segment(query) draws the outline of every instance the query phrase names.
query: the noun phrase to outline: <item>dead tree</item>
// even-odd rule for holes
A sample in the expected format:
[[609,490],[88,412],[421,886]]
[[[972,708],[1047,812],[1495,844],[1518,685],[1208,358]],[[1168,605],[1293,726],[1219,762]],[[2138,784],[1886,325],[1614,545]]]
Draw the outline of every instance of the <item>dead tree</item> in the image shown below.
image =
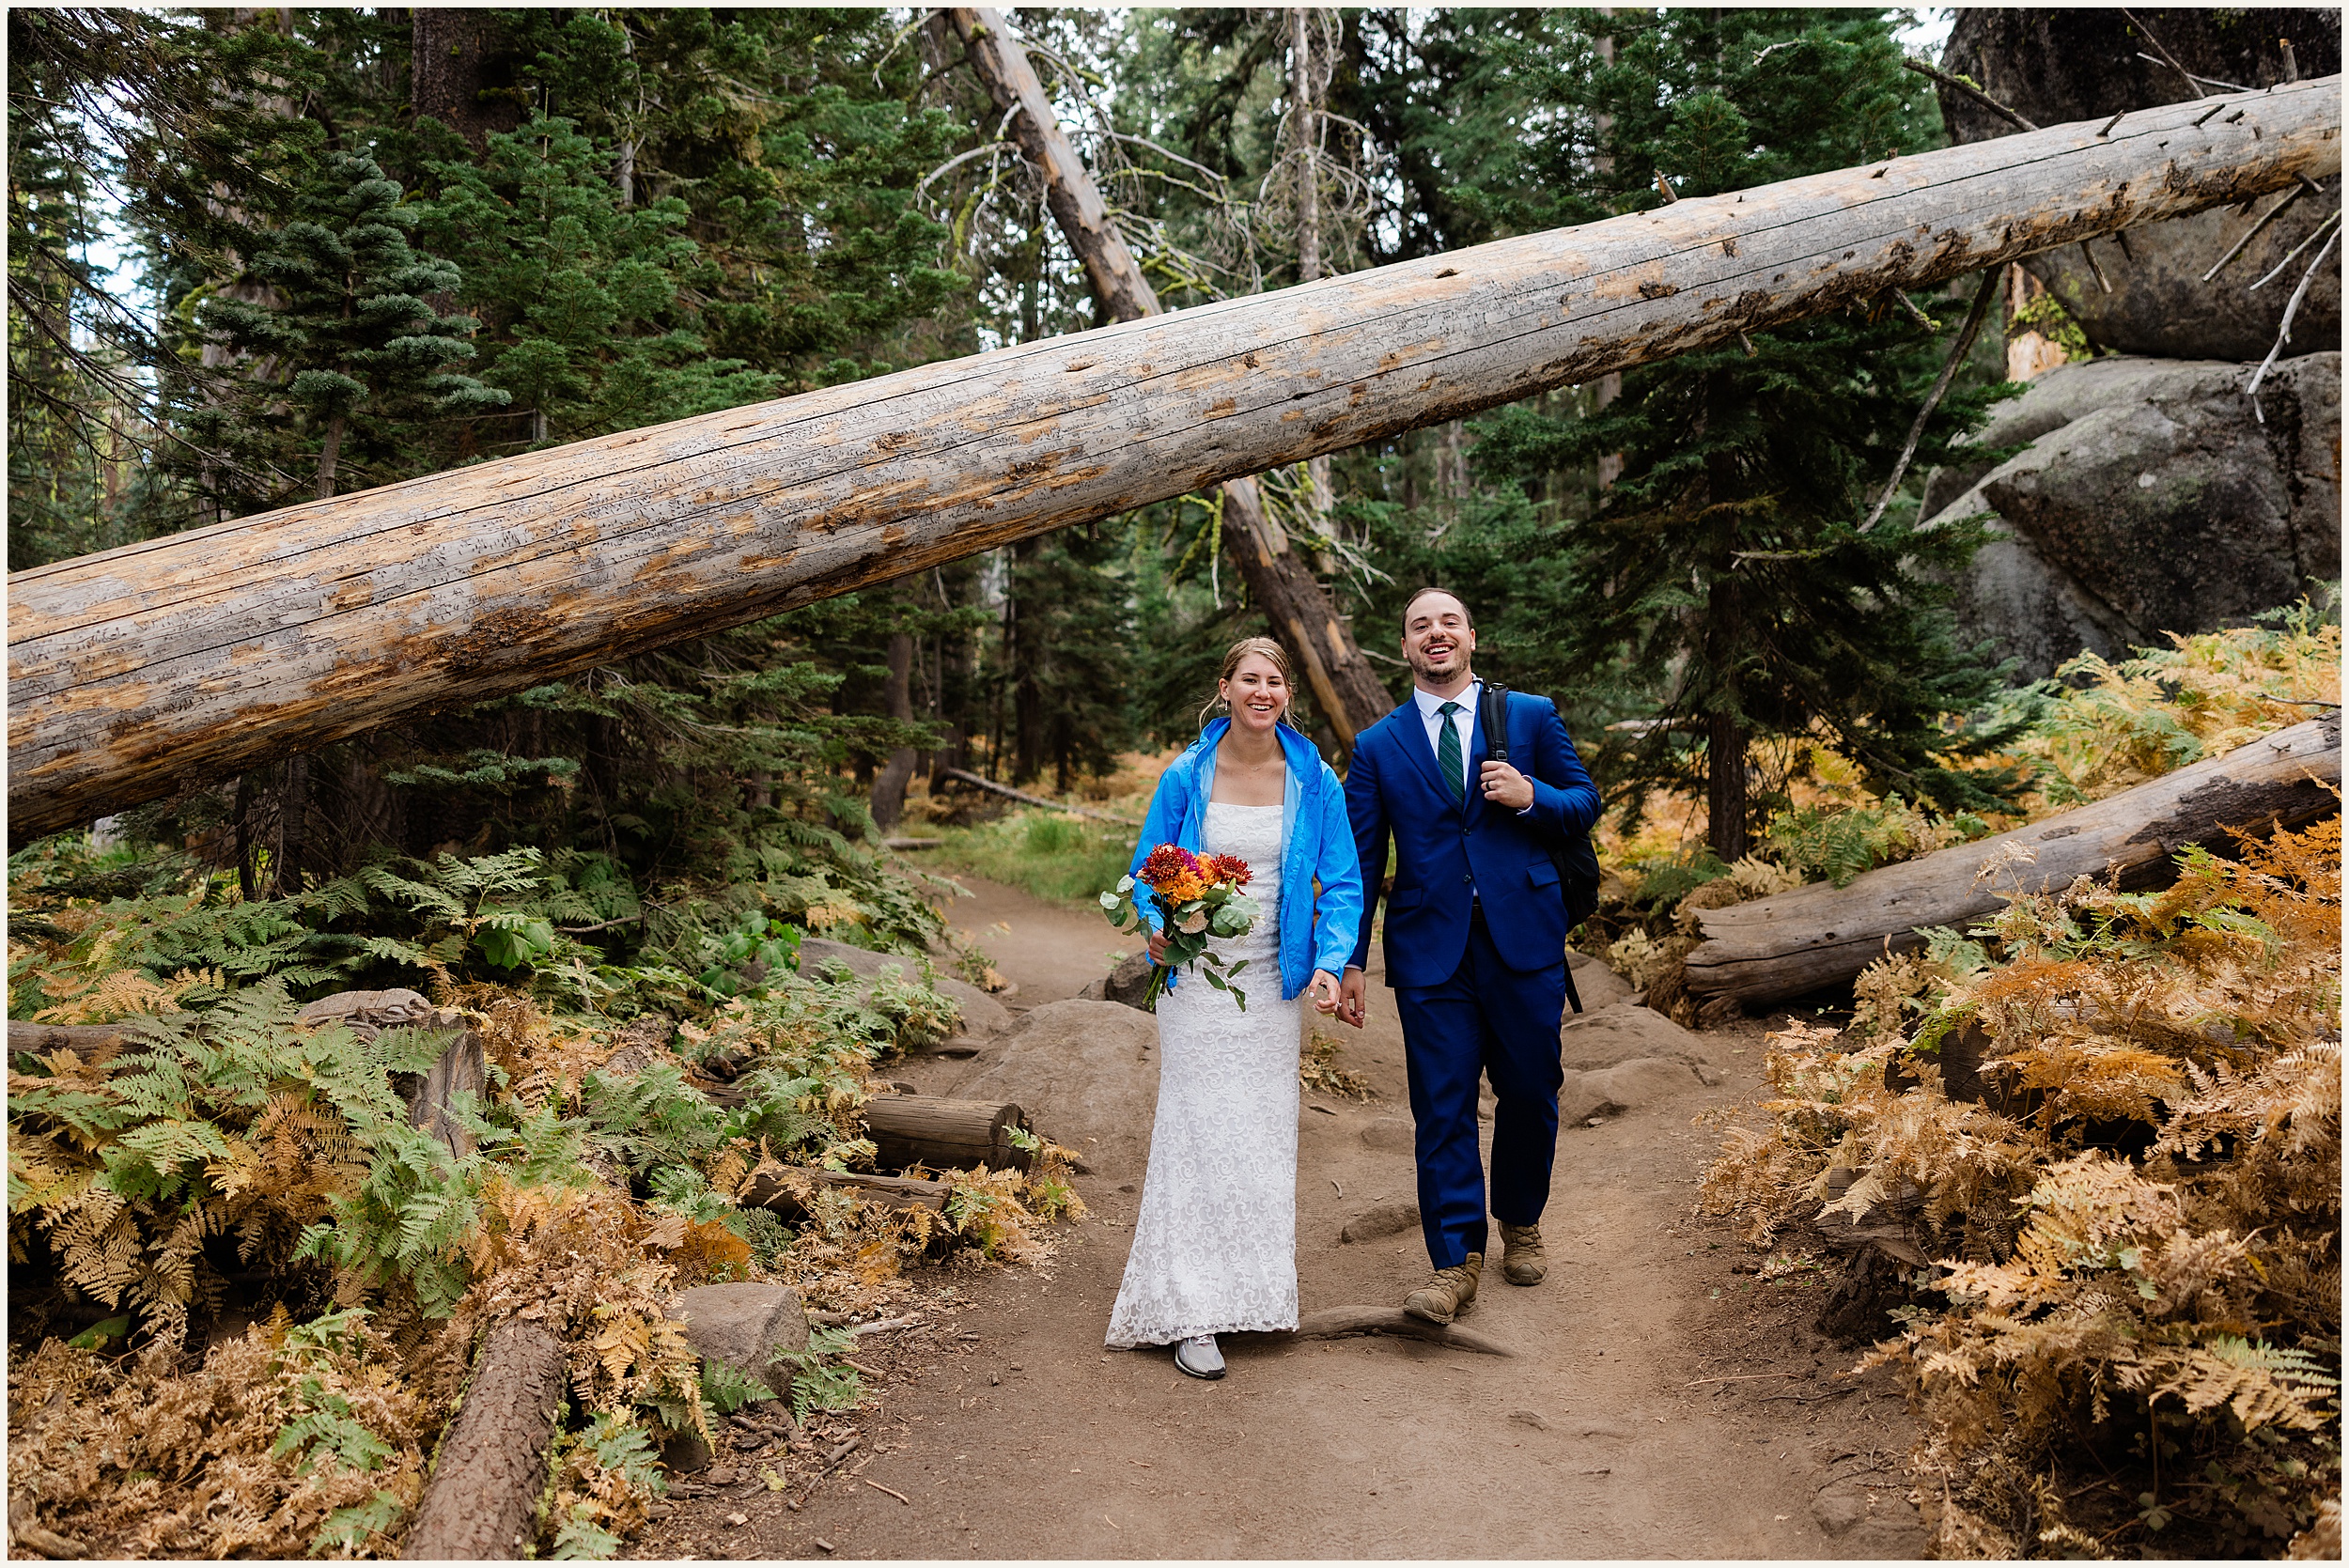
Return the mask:
[[[1104,310],[1121,323],[1161,315],[1161,306],[1136,259],[1115,229],[1097,187],[1060,125],[1026,54],[993,8],[948,8],[946,17],[963,41],[974,71],[1009,119],[1008,132],[1043,180],[1047,206],[1081,262]],[[1267,512],[1253,477],[1230,478],[1221,486],[1224,520],[1253,605],[1266,615],[1346,749],[1360,730],[1384,717],[1393,704],[1324,589]],[[1308,281],[1320,271],[1316,244]]]
[[55,831],[422,713],[470,704],[1037,535],[1719,343],[1899,288],[1927,286],[2080,240],[2329,177],[2340,169],[2340,81],[2327,78],[1923,153],[1322,280],[309,503],[20,573],[9,589],[9,831],[14,839]]

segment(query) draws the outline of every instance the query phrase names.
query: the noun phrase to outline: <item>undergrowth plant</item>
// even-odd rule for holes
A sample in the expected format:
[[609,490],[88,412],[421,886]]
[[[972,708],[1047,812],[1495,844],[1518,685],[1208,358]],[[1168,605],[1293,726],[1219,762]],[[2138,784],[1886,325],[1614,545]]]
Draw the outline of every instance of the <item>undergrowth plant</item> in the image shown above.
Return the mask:
[[[1937,1508],[1941,1549],[1961,1555],[2068,1555],[2129,1547],[2228,1556],[2276,1552],[2340,1492],[2341,826],[2338,818],[2245,847],[2237,862],[2189,850],[2170,889],[2126,894],[2083,878],[2057,893],[2019,893],[1970,933],[1938,932],[1925,954],[1880,961],[1860,982],[1860,1013],[1848,1032],[1799,1023],[1771,1037],[1769,1126],[1732,1130],[1702,1189],[1709,1211],[1734,1217],[1762,1244],[1807,1215],[1827,1225],[1904,1211],[1931,1266],[1918,1281],[1944,1303],[1907,1309],[1901,1333],[1874,1355],[1906,1371],[1927,1432],[1915,1462]],[[1979,1058],[1979,1101],[1951,1098],[1942,1063],[1954,1052]],[[2100,1468],[2123,1482],[2082,1486]]]
[[[116,1314],[71,1343],[54,1337],[11,1361],[12,1458],[67,1478],[38,1494],[49,1523],[111,1549],[193,1555],[388,1552],[407,1527],[431,1436],[455,1405],[486,1327],[521,1312],[563,1341],[576,1408],[558,1444],[537,1545],[542,1555],[611,1555],[643,1525],[659,1482],[653,1445],[726,1410],[667,1309],[677,1289],[724,1280],[783,1280],[836,1307],[869,1299],[917,1260],[1040,1256],[1049,1221],[1080,1211],[1063,1153],[1038,1141],[1028,1172],[958,1173],[952,1213],[887,1208],[791,1173],[870,1166],[859,1112],[884,1057],[952,1035],[959,1014],[918,955],[867,981],[834,963],[800,966],[796,934],[765,902],[690,910],[668,932],[670,965],[584,991],[506,975],[481,940],[536,941],[526,901],[563,896],[530,853],[385,869],[281,899],[243,905],[223,879],[187,871],[136,882],[69,852],[12,863],[42,928],[11,938],[12,1011],[48,1022],[109,1023],[112,1032],[9,1062],[10,1281],[47,1281],[68,1309]],[[303,994],[382,971],[334,966],[368,943],[438,994],[434,1027],[371,1030],[300,1019]],[[116,1418],[150,1401],[212,1410],[175,1467],[135,1444],[96,1445],[84,1420],[23,1425],[20,1370]],[[489,1081],[447,1105],[456,1141],[412,1126],[401,1088],[432,1066],[463,1030],[479,1039]],[[818,1408],[862,1397],[822,1341],[795,1377]],[[230,1387],[267,1382],[298,1361],[270,1424],[217,1409]],[[282,1302],[271,1327],[241,1340],[217,1327],[257,1280]],[[684,1017],[619,1021],[594,1005],[675,986]],[[211,1514],[187,1516],[148,1481],[184,1476],[202,1469]],[[779,1180],[802,1187],[799,1223],[741,1201]],[[702,983],[687,963],[723,963],[727,986]],[[288,1300],[327,1314],[307,1327],[285,1315]]]

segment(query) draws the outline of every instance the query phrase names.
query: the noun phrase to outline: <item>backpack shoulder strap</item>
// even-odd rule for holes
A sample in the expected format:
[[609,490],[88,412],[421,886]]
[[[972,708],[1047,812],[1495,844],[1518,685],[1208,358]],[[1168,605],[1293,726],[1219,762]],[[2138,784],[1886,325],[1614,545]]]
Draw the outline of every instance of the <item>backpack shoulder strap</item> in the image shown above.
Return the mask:
[[1507,702],[1509,692],[1505,685],[1487,681],[1481,689],[1479,721],[1486,740],[1486,755],[1497,761],[1508,761]]

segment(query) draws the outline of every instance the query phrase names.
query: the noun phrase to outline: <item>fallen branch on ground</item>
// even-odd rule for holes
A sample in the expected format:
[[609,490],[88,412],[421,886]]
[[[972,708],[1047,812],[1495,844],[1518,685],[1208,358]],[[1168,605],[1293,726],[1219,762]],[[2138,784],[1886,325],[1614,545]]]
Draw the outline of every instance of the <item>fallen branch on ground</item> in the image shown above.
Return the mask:
[[1449,1348],[1514,1359],[1519,1353],[1495,1341],[1460,1327],[1438,1325],[1414,1316],[1399,1309],[1344,1305],[1302,1315],[1292,1336],[1299,1340],[1342,1338],[1357,1335],[1384,1335],[1416,1339]]

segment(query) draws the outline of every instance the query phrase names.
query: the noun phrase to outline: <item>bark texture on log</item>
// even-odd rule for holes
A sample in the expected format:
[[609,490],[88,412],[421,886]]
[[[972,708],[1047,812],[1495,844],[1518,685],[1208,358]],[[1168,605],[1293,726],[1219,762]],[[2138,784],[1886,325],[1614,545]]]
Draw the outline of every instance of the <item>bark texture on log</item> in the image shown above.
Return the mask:
[[34,569],[9,583],[9,833],[43,834],[417,714],[465,705],[1023,538],[1708,346],[1902,287],[1924,286],[2088,237],[2270,192],[2340,168],[2340,82],[2332,78],[1906,157],[1390,266],[407,481]]
[[20,1020],[7,1021],[7,1047],[10,1055],[24,1054],[47,1055],[70,1048],[86,1060],[110,1058],[119,1050],[123,1035],[118,1024],[86,1025],[47,1025]]
[[1025,1114],[1019,1105],[923,1095],[898,1094],[874,1097],[863,1107],[865,1126],[878,1149],[876,1163],[897,1168],[920,1164],[941,1170],[984,1167],[991,1169],[1026,1169],[1030,1161],[1027,1152],[1014,1145],[1008,1130],[1026,1127]]
[[[1731,998],[1749,1004],[1778,1001],[1852,979],[1883,953],[1921,947],[1920,926],[1957,926],[1999,908],[1999,892],[2015,885],[2061,889],[2078,876],[2113,876],[2123,890],[2168,881],[2173,856],[2192,844],[2226,850],[2235,829],[2265,832],[2302,825],[2340,811],[2341,717],[2337,710],[2051,819],[1864,874],[1840,890],[1823,882],[1759,901],[1701,912],[1702,941],[1686,959],[1686,986],[1700,996]],[[2030,853],[1989,877],[1980,874],[2013,850]]]
[[509,1560],[521,1558],[532,1535],[539,1498],[547,1483],[548,1456],[567,1377],[562,1344],[552,1331],[534,1322],[508,1318],[491,1328],[485,1338],[464,1402],[440,1444],[432,1478],[417,1506],[416,1518],[401,1555],[408,1560]]
[[757,1175],[737,1201],[741,1207],[762,1207],[788,1214],[804,1214],[806,1205],[794,1183],[803,1177],[810,1186],[823,1186],[852,1191],[855,1195],[896,1208],[921,1207],[941,1212],[952,1188],[944,1181],[849,1172],[841,1172],[794,1167],[789,1176]]
[[[1161,315],[1161,305],[1137,261],[1113,226],[1097,185],[1069,142],[1026,55],[993,8],[951,8],[945,12],[983,85],[1010,117],[1006,129],[1044,180],[1047,206],[1085,269],[1089,283],[1108,314],[1120,323]],[[1325,590],[1265,511],[1259,489],[1250,476],[1222,484],[1223,513],[1234,555],[1256,607],[1267,616],[1348,752],[1356,733],[1385,716],[1394,705]]]

